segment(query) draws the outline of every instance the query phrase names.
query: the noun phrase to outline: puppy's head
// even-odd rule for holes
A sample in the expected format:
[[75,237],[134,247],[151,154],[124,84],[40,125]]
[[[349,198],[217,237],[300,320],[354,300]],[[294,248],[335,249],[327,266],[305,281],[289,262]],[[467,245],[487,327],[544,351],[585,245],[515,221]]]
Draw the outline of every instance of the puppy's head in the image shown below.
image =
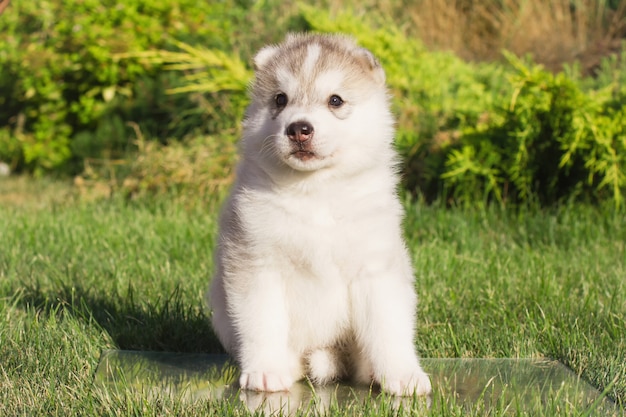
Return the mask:
[[282,44],[261,49],[254,59],[256,76],[251,88],[252,102],[248,109],[244,126],[244,149],[247,156],[255,159],[269,172],[282,172],[292,170],[304,172],[335,168],[348,174],[368,167],[388,154],[393,136],[393,120],[389,108],[384,71],[374,56],[364,48],[358,47],[352,39],[337,35],[301,35],[289,35]]

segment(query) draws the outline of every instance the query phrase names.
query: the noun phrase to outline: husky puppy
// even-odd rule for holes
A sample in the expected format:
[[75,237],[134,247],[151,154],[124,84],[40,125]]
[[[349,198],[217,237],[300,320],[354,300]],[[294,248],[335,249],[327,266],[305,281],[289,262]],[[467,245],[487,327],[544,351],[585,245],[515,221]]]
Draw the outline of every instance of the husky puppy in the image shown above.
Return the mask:
[[374,55],[343,35],[290,35],[282,44],[261,49],[254,58],[256,78],[251,87],[251,102],[246,114],[236,181],[222,213],[214,276],[209,296],[213,327],[224,348],[236,359],[241,369],[240,388],[259,391],[284,391],[305,375],[318,385],[348,376],[360,382],[377,383],[388,393],[399,395],[429,394],[431,382],[420,366],[414,344],[416,301],[412,265],[401,232],[402,207],[396,194],[396,154],[393,147],[394,121],[390,112],[384,72]]

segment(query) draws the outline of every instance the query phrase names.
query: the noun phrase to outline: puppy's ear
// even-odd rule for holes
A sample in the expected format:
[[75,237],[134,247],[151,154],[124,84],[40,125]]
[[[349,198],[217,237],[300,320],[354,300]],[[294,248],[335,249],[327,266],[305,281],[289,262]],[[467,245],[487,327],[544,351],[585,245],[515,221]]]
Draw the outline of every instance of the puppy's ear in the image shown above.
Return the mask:
[[272,59],[279,49],[278,46],[270,45],[271,46],[266,46],[261,49],[257,53],[254,57],[253,61],[255,70],[259,70],[265,67],[270,60]]
[[371,70],[375,80],[382,85],[385,83],[386,79],[385,73],[383,68],[378,59],[368,50],[364,48],[359,48],[358,51],[359,56],[363,63]]
[[[253,60],[255,70],[259,70],[264,68],[273,58],[280,48],[278,45],[268,45],[259,50],[255,56]],[[306,35],[299,33],[288,33],[283,41],[282,45],[289,45],[295,44],[300,41],[306,37]]]

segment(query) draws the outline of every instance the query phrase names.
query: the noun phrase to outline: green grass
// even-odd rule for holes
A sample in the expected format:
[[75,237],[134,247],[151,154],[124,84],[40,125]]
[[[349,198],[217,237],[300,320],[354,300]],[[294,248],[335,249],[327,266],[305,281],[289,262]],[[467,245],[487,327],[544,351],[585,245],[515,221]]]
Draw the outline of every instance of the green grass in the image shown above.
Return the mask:
[[[218,202],[190,208],[174,202],[127,203],[115,201],[81,203],[69,198],[48,198],[48,205],[30,204],[28,198],[0,203],[0,416],[43,416],[104,415],[119,416],[186,415],[241,415],[244,411],[226,402],[202,401],[190,404],[165,396],[155,401],[131,391],[106,392],[92,389],[93,375],[101,350],[110,348],[193,352],[220,352],[201,301],[210,279]],[[415,259],[417,288],[420,297],[417,348],[423,357],[534,357],[544,355],[561,361],[620,404],[626,405],[626,219],[623,214],[577,206],[550,211],[515,213],[510,211],[445,209],[407,203],[406,233]],[[484,410],[463,410],[451,401],[433,404],[431,416],[483,415]],[[393,414],[392,404],[367,405],[336,411],[346,415]],[[60,195],[58,184],[34,187],[39,200],[49,194]],[[0,194],[15,187],[14,180],[0,180]],[[547,406],[546,415],[562,415],[562,411]]]

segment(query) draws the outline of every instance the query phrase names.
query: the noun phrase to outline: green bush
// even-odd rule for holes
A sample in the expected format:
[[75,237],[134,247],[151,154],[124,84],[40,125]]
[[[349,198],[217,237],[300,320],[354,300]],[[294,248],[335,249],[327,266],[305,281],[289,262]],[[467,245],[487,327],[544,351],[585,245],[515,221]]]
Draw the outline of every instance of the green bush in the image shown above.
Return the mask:
[[[232,164],[232,149],[247,100],[245,90],[251,75],[249,56],[263,44],[279,41],[288,29],[348,33],[379,57],[385,67],[398,121],[397,146],[403,158],[404,187],[430,201],[438,199],[450,204],[526,204],[530,203],[551,204],[566,200],[610,201],[622,207],[626,185],[626,54],[604,58],[595,78],[582,78],[574,64],[558,75],[508,53],[508,63],[469,63],[449,52],[430,51],[417,39],[408,38],[396,21],[382,14],[361,15],[348,10],[331,15],[318,6],[290,6],[285,13],[277,0],[249,3],[245,1],[199,2],[188,0],[160,3],[155,0],[96,1],[92,0],[45,0],[37,3],[13,2],[0,21],[0,123],[0,160],[9,161],[14,168],[37,173],[52,172],[77,173],[103,159],[124,168],[110,176],[117,181],[120,175],[135,175],[142,183],[161,184],[162,180],[147,178],[159,170],[146,168],[151,161],[158,165],[159,158],[145,157],[145,153],[166,152],[163,146],[181,141],[194,149],[212,139],[226,147]],[[215,164],[215,178],[222,178],[222,162]],[[132,162],[133,158],[144,162],[140,171]],[[177,144],[172,155],[182,155]],[[144,145],[154,139],[161,145]],[[162,191],[169,187],[145,187]],[[202,182],[210,171],[203,171]]]
[[236,156],[235,136],[230,135],[206,136],[199,133],[186,140],[163,145],[155,141],[138,140],[138,149],[132,162],[123,165],[123,169],[116,170],[114,174],[119,174],[119,178],[109,174],[103,178],[101,173],[113,168],[110,161],[104,161],[104,167],[87,165],[85,171],[77,182],[83,192],[87,195],[101,187],[103,182],[108,184],[107,195],[121,194],[125,199],[150,199],[155,196],[167,195],[192,206],[198,203],[205,203],[222,194],[230,185],[233,179]]
[[[145,65],[136,59],[118,59],[119,54],[167,47],[173,39],[226,49],[236,28],[233,24],[241,19],[240,10],[226,3],[185,1],[161,2],[154,0],[99,1],[93,0],[45,0],[38,2],[13,2],[0,19],[0,109],[0,160],[10,161],[14,169],[40,173],[52,171],[76,172],[82,170],[81,161],[85,158],[120,158],[134,148],[135,133],[127,122],[138,124],[146,137],[156,137],[165,142],[169,137],[182,137],[202,126],[205,130],[230,128],[237,122],[233,119],[216,118],[208,120],[197,97],[165,94],[166,89],[180,85],[181,74],[162,71],[158,65]],[[221,107],[209,97],[201,104]]]
[[446,170],[441,176],[454,198],[468,203],[493,199],[501,203],[509,201],[527,203],[536,199],[544,205],[580,198],[593,201],[610,200],[618,207],[622,205],[626,186],[626,103],[622,91],[611,86],[595,91],[586,92],[570,77],[563,73],[553,74],[532,63],[525,63],[512,55],[506,55],[514,70],[508,77],[513,92],[500,97],[486,123],[468,126],[458,144],[450,149],[446,162]]

